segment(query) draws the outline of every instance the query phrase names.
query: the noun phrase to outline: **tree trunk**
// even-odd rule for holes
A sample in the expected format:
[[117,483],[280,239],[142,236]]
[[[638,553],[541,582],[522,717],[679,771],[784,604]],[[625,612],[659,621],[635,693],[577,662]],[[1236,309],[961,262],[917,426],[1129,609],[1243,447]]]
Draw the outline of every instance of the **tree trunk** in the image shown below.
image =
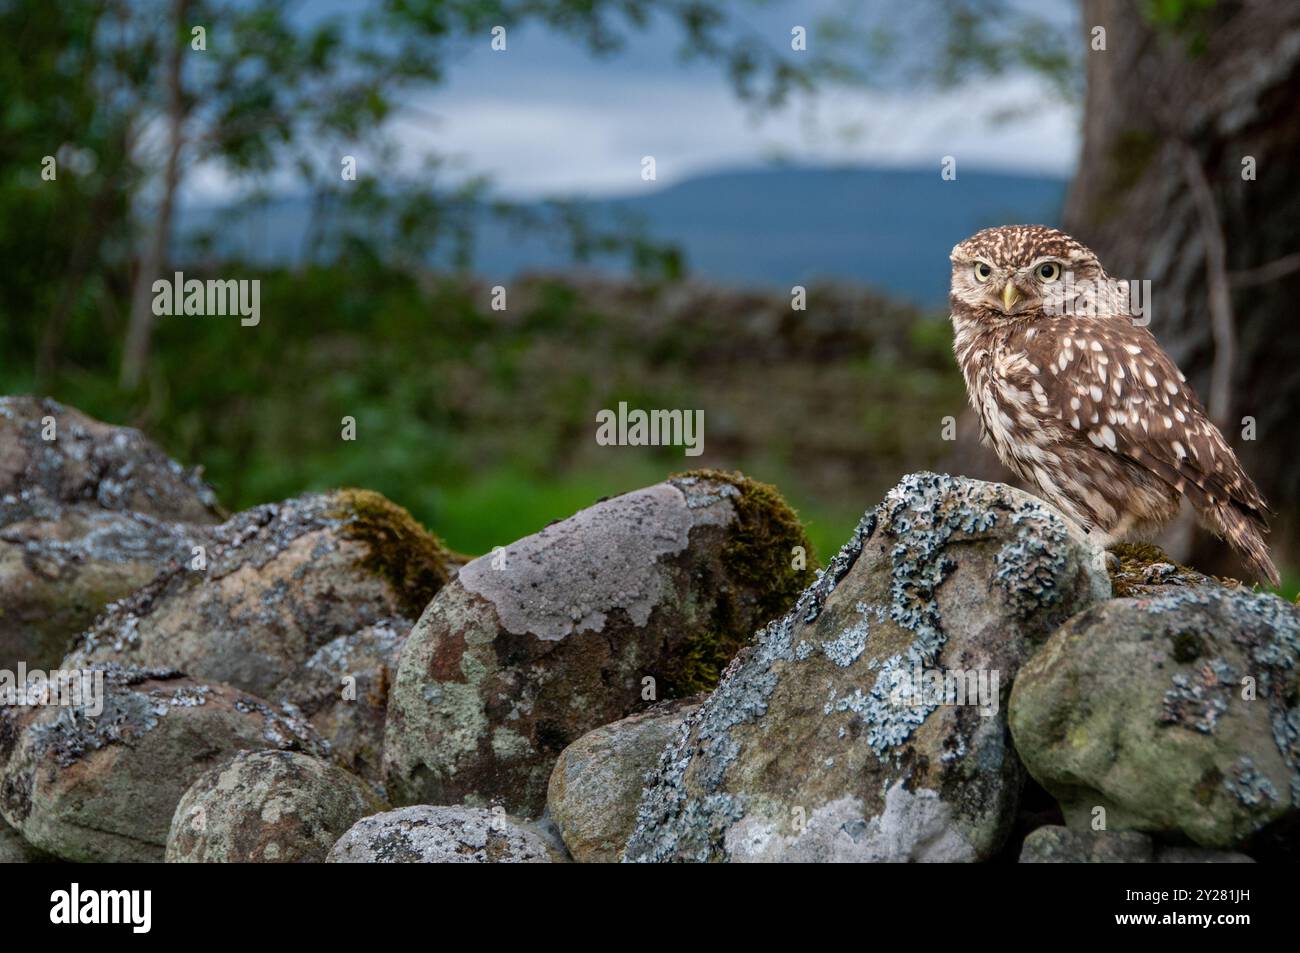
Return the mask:
[[[1278,514],[1271,543],[1278,561],[1296,565],[1300,552],[1300,465],[1294,414],[1300,407],[1300,335],[1295,327],[1300,284],[1300,198],[1294,177],[1300,165],[1300,4],[1276,2],[1220,2],[1179,29],[1148,24],[1141,5],[1127,0],[1082,0],[1082,24],[1088,41],[1095,26],[1106,27],[1107,49],[1086,54],[1087,83],[1081,164],[1066,201],[1065,228],[1096,251],[1112,277],[1151,280],[1151,330],[1182,368]],[[1198,534],[1188,555],[1201,569],[1233,573],[1241,569],[1209,536]],[[1253,160],[1255,179],[1245,176],[1247,161]],[[1203,52],[1192,53],[1194,38]]]
[[141,259],[133,290],[129,322],[120,371],[120,383],[124,388],[133,389],[141,384],[147,364],[154,319],[152,283],[160,278],[171,239],[174,202],[181,175],[180,161],[186,112],[182,82],[182,67],[186,49],[185,21],[190,0],[175,0],[170,33],[171,43],[165,77],[168,108],[168,147],[162,185],[163,190],[153,233]]

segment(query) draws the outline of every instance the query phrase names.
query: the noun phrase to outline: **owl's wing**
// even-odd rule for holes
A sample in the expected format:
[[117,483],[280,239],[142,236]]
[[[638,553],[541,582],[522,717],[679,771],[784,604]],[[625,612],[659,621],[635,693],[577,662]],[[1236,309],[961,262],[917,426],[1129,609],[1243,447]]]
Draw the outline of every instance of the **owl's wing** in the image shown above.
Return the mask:
[[1034,322],[1016,336],[1027,357],[1017,372],[1031,400],[1022,405],[1039,417],[1043,426],[1056,428],[1062,439],[1086,439],[1099,450],[1125,456],[1201,506],[1234,502],[1266,527],[1266,503],[1176,366],[1148,331],[1121,317],[1065,318]]

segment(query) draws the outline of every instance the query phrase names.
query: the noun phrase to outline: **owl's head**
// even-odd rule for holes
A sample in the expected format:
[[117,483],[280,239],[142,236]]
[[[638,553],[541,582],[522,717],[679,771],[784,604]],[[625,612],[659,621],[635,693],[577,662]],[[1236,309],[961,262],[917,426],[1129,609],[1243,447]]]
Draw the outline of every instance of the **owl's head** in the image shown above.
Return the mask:
[[985,229],[955,246],[951,252],[952,272],[950,294],[954,305],[960,303],[990,319],[1052,312],[1059,305],[1066,290],[1084,282],[1098,283],[1107,278],[1096,256],[1089,248],[1057,229],[1039,225],[1011,225]]

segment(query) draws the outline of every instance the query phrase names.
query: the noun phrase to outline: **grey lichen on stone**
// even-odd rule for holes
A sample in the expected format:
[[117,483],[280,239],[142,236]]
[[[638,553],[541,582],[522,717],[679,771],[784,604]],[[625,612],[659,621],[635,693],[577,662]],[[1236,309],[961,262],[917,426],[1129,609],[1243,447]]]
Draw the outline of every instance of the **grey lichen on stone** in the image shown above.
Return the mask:
[[189,559],[162,572],[148,584],[107,607],[77,641],[64,667],[89,667],[110,662],[172,667],[275,699],[293,693],[294,681],[311,657],[326,644],[385,619],[396,619],[413,608],[417,614],[448,577],[448,552],[401,508],[370,491],[343,490],[254,507],[209,530],[204,563],[196,565]]
[[337,839],[354,823],[387,807],[373,791],[356,777],[322,759],[289,750],[242,751],[197,779],[184,794],[174,812],[166,846],[167,863],[322,862]]
[[[45,397],[0,397],[0,525],[47,514],[57,504],[91,504],[107,510],[140,512],[163,520],[199,523],[213,522],[220,516],[214,493],[203,480],[200,468],[183,468],[137,430],[109,425]],[[53,439],[48,439],[47,419],[53,419]]]
[[17,495],[38,505],[11,507],[0,523],[0,666],[13,671],[20,659],[30,667],[54,668],[67,652],[73,640],[109,604],[148,583],[155,575],[190,560],[194,546],[209,544],[208,525],[179,522],[140,512],[105,508],[92,500],[66,502],[52,497],[39,487],[26,487]]
[[996,555],[996,580],[1022,619],[1055,605],[1061,598],[1054,585],[1066,567],[1067,526],[1059,515],[1033,498],[1026,497],[1003,513],[989,506],[981,486],[944,475],[910,474],[886,496],[879,519],[899,541],[891,550],[892,563],[889,605],[884,610],[895,623],[914,634],[904,653],[891,655],[880,664],[874,685],[865,694],[856,688],[849,697],[837,697],[833,690],[825,709],[855,712],[868,727],[867,741],[881,758],[898,749],[938,706],[934,703],[901,707],[890,700],[891,694],[908,681],[914,669],[932,667],[947,640],[935,592],[956,565],[945,549],[956,534],[969,540],[994,531],[1004,519],[1015,528],[1015,541],[1004,544]]
[[33,725],[29,732],[32,756],[38,759],[48,758],[61,768],[69,767],[89,753],[110,745],[127,743],[156,728],[160,719],[166,716],[176,694],[161,688],[152,688],[146,692],[131,690],[148,681],[167,681],[182,675],[174,670],[132,668],[110,665],[104,669],[103,713],[93,716],[87,714],[85,706],[56,708],[53,719]]
[[407,807],[361,819],[339,838],[326,859],[331,863],[538,863],[563,862],[567,859],[545,834],[528,823],[509,816],[503,812],[480,808],[419,806]]
[[[991,484],[925,473],[907,476],[859,524],[847,544],[786,616],[764,627],[728,669],[718,687],[665,752],[644,794],[625,861],[759,859],[771,853],[806,859],[973,859],[994,849],[1006,826],[999,805],[1013,805],[1019,774],[1002,736],[1006,728],[962,706],[944,708],[943,728],[928,728],[923,755],[913,749],[913,734],[928,723],[942,702],[899,700],[897,689],[916,669],[991,663],[1008,677],[1030,649],[1069,614],[1110,594],[1094,548],[1055,511],[1025,493]],[[925,843],[899,835],[894,816],[927,817]],[[789,826],[787,807],[801,809],[806,821],[797,831]],[[790,750],[777,734],[779,730],[805,739]],[[779,773],[758,766],[771,761],[790,774],[786,789]],[[955,655],[945,655],[952,630],[962,637]],[[855,576],[850,596],[836,591],[849,572]],[[808,694],[824,691],[820,705],[806,711]],[[868,545],[872,555],[864,567],[860,558]],[[959,616],[954,629],[944,612]],[[771,708],[779,692],[782,711]],[[822,614],[834,596],[835,610]]]
[[161,861],[169,819],[186,788],[213,762],[241,750],[276,748],[325,757],[329,750],[300,716],[224,685],[199,682],[171,671],[108,666],[103,672],[103,692],[88,692],[80,704],[0,707],[0,813],[31,844],[62,859],[76,861]]
[[394,617],[380,620],[355,632],[340,636],[318,649],[292,678],[282,685],[281,699],[296,706],[330,745],[334,760],[355,774],[377,784],[382,778],[383,729],[390,687],[396,671],[401,648],[412,625],[404,618]]
[[[1219,701],[1241,688],[1241,676],[1250,675],[1258,679],[1257,694],[1269,704],[1274,743],[1290,770],[1290,799],[1293,806],[1300,808],[1300,703],[1295,687],[1300,678],[1300,610],[1277,597],[1235,588],[1180,590],[1144,602],[1145,611],[1156,614],[1207,611],[1226,614],[1238,628],[1231,639],[1249,660],[1248,671],[1238,674],[1226,660],[1217,657],[1209,664],[1214,683],[1225,687]],[[1246,791],[1259,786],[1243,780],[1237,790]],[[1267,789],[1261,787],[1259,796],[1267,796]],[[1248,777],[1254,770],[1248,766],[1245,773]]]
[[1277,803],[1280,799],[1279,793],[1267,776],[1261,773],[1248,755],[1243,755],[1232,767],[1224,779],[1224,787],[1244,805],[1252,807],[1270,803]]
[[397,803],[499,803],[521,815],[540,812],[555,761],[565,747],[587,732],[644,708],[649,683],[660,700],[687,697],[708,689],[759,624],[787,610],[808,574],[790,569],[795,547],[808,545],[796,516],[772,488],[737,474],[696,471],[597,504],[463,567],[417,621],[404,647],[387,714],[384,754],[386,788]]
[[[1225,659],[1218,657],[1204,662],[1194,674],[1176,673],[1171,677],[1172,685],[1164,694],[1163,720],[1170,724],[1178,724],[1206,734],[1212,734],[1220,717],[1227,712],[1234,692],[1239,686],[1239,677],[1233,668]],[[1179,661],[1192,661],[1182,657]]]
[[502,625],[515,635],[531,634],[543,640],[559,640],[575,632],[602,630],[609,612],[620,608],[640,627],[663,598],[666,582],[656,565],[662,557],[683,551],[688,545],[690,531],[697,522],[711,518],[690,512],[723,508],[728,519],[732,507],[721,492],[689,498],[666,482],[627,494],[614,501],[604,501],[461,568],[459,579],[464,588],[494,604]]
[[1061,596],[1053,584],[1065,568],[1065,547],[1068,533],[1062,520],[1048,518],[1044,507],[1042,511],[1029,509],[1010,515],[1011,523],[1017,527],[1017,539],[1005,545],[996,558],[998,568],[996,578],[1023,617],[1056,604]]
[[[724,500],[739,498],[741,492],[735,485],[728,483],[714,483],[710,492],[689,495],[687,504],[690,509],[712,508]],[[702,477],[690,475],[684,475],[675,478],[669,482],[680,487],[695,487],[703,484]]]
[[[678,731],[676,743],[667,746],[638,808],[636,825],[624,853],[624,860],[660,862],[685,855],[704,862],[710,858],[713,842],[744,814],[738,798],[715,792],[739,749],[728,737],[730,727],[765,714],[767,700],[777,681],[770,667],[778,660],[793,660],[796,656],[789,639],[796,622],[813,623],[838,583],[853,566],[876,527],[876,513],[864,514],[846,543],[786,615],[758,631],[753,644],[732,662],[715,692],[689,716]],[[705,797],[690,797],[684,778],[694,753],[687,744],[693,732],[701,739],[705,765]],[[735,677],[743,668],[751,675],[746,679]]]
[[[859,604],[858,609],[862,617],[845,628],[835,639],[824,641],[821,647],[826,657],[841,667],[847,667],[857,660],[865,649],[871,628],[870,618],[872,611],[867,606]],[[884,612],[880,607],[876,607],[875,614],[879,615]],[[796,647],[796,658],[798,658],[802,644]]]

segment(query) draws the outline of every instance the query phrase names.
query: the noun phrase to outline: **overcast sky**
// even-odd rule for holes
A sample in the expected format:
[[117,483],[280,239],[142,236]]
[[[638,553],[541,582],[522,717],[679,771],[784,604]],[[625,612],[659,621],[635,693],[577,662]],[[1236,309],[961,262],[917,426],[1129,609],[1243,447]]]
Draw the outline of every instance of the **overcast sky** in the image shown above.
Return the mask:
[[[464,43],[448,65],[447,81],[436,89],[411,96],[390,128],[409,170],[417,169],[424,153],[451,155],[460,173],[488,173],[500,193],[516,199],[555,195],[620,195],[651,187],[663,187],[703,172],[758,166],[776,159],[805,163],[938,167],[943,156],[954,155],[960,167],[1069,175],[1077,159],[1078,113],[1031,76],[1011,77],[956,91],[895,89],[891,91],[823,90],[814,101],[757,117],[734,94],[720,66],[704,62],[682,63],[678,57],[679,35],[669,23],[657,22],[644,32],[632,33],[624,51],[609,57],[594,56],[579,43],[538,28],[509,30],[507,51],[492,51],[489,37]],[[796,24],[812,28],[819,16],[843,8],[843,0],[776,1],[760,5],[746,24],[788,48],[790,27]],[[230,196],[223,175],[196,169],[187,189],[189,200],[208,201]],[[640,179],[641,158],[655,156],[658,181],[650,187]],[[1073,3],[1045,0],[1072,17]],[[1025,107],[1011,120],[998,118],[1009,107]],[[353,151],[364,163],[367,146],[359,142]],[[314,10],[340,9],[331,2]]]

